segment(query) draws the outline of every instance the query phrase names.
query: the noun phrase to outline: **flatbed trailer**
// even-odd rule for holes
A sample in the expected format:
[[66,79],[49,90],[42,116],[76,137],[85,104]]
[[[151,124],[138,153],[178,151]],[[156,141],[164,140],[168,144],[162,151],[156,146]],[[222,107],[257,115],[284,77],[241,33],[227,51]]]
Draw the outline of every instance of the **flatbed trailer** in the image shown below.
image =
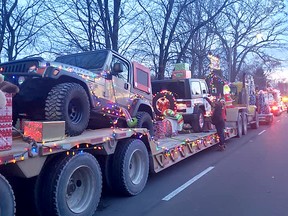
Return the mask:
[[[102,185],[120,194],[131,196],[136,195],[144,189],[149,173],[157,173],[193,155],[218,143],[219,139],[215,131],[200,133],[182,133],[174,136],[156,140],[150,136],[147,129],[137,128],[108,128],[104,129],[87,130],[79,136],[69,137],[59,141],[37,142],[31,138],[23,137],[20,133],[14,134],[11,150],[0,151],[0,213],[6,216],[15,215],[15,200],[13,190],[6,178],[15,176],[26,178],[37,177],[35,188],[35,203],[38,213],[42,216],[63,215],[67,216],[78,215],[92,216],[97,209],[102,190]],[[237,136],[237,128],[225,128],[225,135],[227,139]]]

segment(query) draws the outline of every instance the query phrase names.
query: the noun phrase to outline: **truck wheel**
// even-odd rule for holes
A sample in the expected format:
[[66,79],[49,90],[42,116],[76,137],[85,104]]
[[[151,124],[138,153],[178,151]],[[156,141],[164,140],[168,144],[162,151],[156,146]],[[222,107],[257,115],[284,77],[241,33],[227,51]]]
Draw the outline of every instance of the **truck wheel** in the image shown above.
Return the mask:
[[16,212],[16,205],[15,200],[14,193],[11,186],[4,176],[3,177],[0,173],[0,201],[1,199],[0,206],[0,215],[6,216],[14,216]]
[[247,134],[248,130],[248,126],[247,117],[245,113],[242,113],[242,122],[243,120],[242,124],[243,128],[242,126],[242,134],[245,135]]
[[204,114],[202,110],[200,109],[198,109],[196,117],[194,118],[191,124],[192,128],[194,132],[202,132],[204,129],[205,123]]
[[243,124],[242,116],[239,112],[238,114],[237,125],[237,137],[240,137],[238,138],[242,137],[243,132],[242,129],[243,129],[242,122]]
[[58,121],[65,121],[65,127],[66,133],[70,136],[75,136],[80,134],[87,128],[90,116],[90,106],[87,94],[86,93],[82,86],[76,83],[64,83],[54,86],[50,91],[46,100],[45,107],[45,116],[47,120]]
[[154,111],[157,117],[158,116],[163,116],[163,112],[167,109],[170,109],[174,111],[176,109],[176,105],[175,104],[176,100],[173,95],[170,91],[162,91],[158,93],[153,97],[152,103]]
[[271,115],[268,121],[268,125],[271,125],[272,124],[274,120],[274,116],[272,115]]
[[149,113],[141,111],[139,112],[137,112],[136,116],[137,120],[137,124],[136,127],[139,128],[144,128],[148,129],[151,136],[155,135],[154,134],[153,122],[151,117]]
[[104,193],[108,192],[109,193],[113,191],[112,182],[111,178],[112,172],[113,160],[114,154],[110,154],[112,155],[97,155],[97,161],[98,161],[101,168],[102,177],[103,183],[103,191]]
[[145,145],[141,140],[137,139],[127,139],[118,143],[114,156],[113,164],[112,181],[114,190],[120,194],[130,196],[136,195],[140,193],[144,188],[146,184],[148,178],[149,170],[149,158],[147,149]]
[[256,112],[255,115],[255,122],[251,124],[251,128],[254,129],[258,129],[259,127],[259,119],[258,112]]
[[100,199],[102,188],[102,176],[100,167],[95,157],[88,153],[80,153],[73,156],[63,156],[57,160],[51,160],[49,164],[42,170],[36,182],[35,193],[36,206],[41,216],[63,215],[68,216],[91,216],[95,214]]

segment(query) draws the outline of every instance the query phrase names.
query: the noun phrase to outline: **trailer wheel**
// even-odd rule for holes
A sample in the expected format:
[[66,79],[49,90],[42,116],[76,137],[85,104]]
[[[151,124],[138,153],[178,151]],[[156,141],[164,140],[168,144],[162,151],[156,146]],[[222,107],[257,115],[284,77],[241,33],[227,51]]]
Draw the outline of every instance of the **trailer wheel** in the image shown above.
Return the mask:
[[251,128],[254,129],[258,129],[259,127],[259,119],[258,112],[256,112],[255,115],[255,122],[251,124]]
[[268,121],[268,125],[271,125],[272,124],[274,120],[274,116],[272,115],[271,115]]
[[248,126],[247,117],[245,113],[242,113],[242,122],[243,120],[242,124],[243,128],[242,129],[242,134],[245,135],[247,134],[248,130]]
[[128,196],[138,195],[144,188],[146,184],[148,178],[149,170],[149,158],[147,149],[145,145],[141,140],[137,139],[128,139],[119,142],[116,149],[114,156],[113,165],[113,170],[112,177],[113,189],[120,194]]
[[139,128],[144,128],[148,129],[151,136],[155,135],[154,134],[153,122],[151,117],[149,113],[141,111],[137,112],[136,116],[137,120],[137,124],[136,127]]
[[82,86],[76,83],[62,83],[53,87],[48,94],[45,105],[45,117],[47,120],[58,121],[65,121],[65,125],[66,133],[70,136],[74,136],[79,135],[87,128],[90,116],[90,106],[87,94],[86,93]]
[[243,129],[242,122],[243,124],[242,116],[239,112],[238,114],[237,125],[237,137],[240,137],[238,138],[242,137],[243,132],[242,129]]
[[1,199],[0,206],[0,215],[6,216],[14,216],[16,212],[16,205],[15,200],[14,193],[11,186],[4,176],[3,177],[0,173],[0,201]]
[[202,132],[204,130],[205,122],[203,110],[199,108],[197,112],[196,116],[191,123],[192,128],[194,132]]
[[56,160],[52,160],[41,172],[36,183],[36,202],[37,208],[41,216],[52,216],[56,215],[75,216],[91,216],[95,214],[100,199],[102,188],[102,176],[100,167],[95,157],[88,153],[80,153],[73,156],[66,156]]

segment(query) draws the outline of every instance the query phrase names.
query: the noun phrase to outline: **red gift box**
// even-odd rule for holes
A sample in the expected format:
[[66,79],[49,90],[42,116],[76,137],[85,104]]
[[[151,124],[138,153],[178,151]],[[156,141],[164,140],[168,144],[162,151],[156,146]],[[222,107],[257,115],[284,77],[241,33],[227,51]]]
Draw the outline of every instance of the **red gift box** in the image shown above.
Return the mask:
[[11,149],[12,145],[12,94],[9,94],[5,93],[6,99],[7,104],[6,105],[4,108],[0,109],[0,151],[7,150]]

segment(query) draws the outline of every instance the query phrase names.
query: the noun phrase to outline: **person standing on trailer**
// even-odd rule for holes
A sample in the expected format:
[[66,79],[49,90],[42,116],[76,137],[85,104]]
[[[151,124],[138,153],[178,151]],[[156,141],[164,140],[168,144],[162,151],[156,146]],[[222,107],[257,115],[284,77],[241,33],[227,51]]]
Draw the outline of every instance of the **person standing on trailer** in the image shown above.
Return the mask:
[[214,109],[211,119],[211,123],[216,126],[215,127],[220,140],[219,143],[219,148],[221,151],[225,150],[226,146],[225,145],[225,122],[226,118],[225,107],[225,100],[223,99],[218,100],[220,101],[215,102]]

